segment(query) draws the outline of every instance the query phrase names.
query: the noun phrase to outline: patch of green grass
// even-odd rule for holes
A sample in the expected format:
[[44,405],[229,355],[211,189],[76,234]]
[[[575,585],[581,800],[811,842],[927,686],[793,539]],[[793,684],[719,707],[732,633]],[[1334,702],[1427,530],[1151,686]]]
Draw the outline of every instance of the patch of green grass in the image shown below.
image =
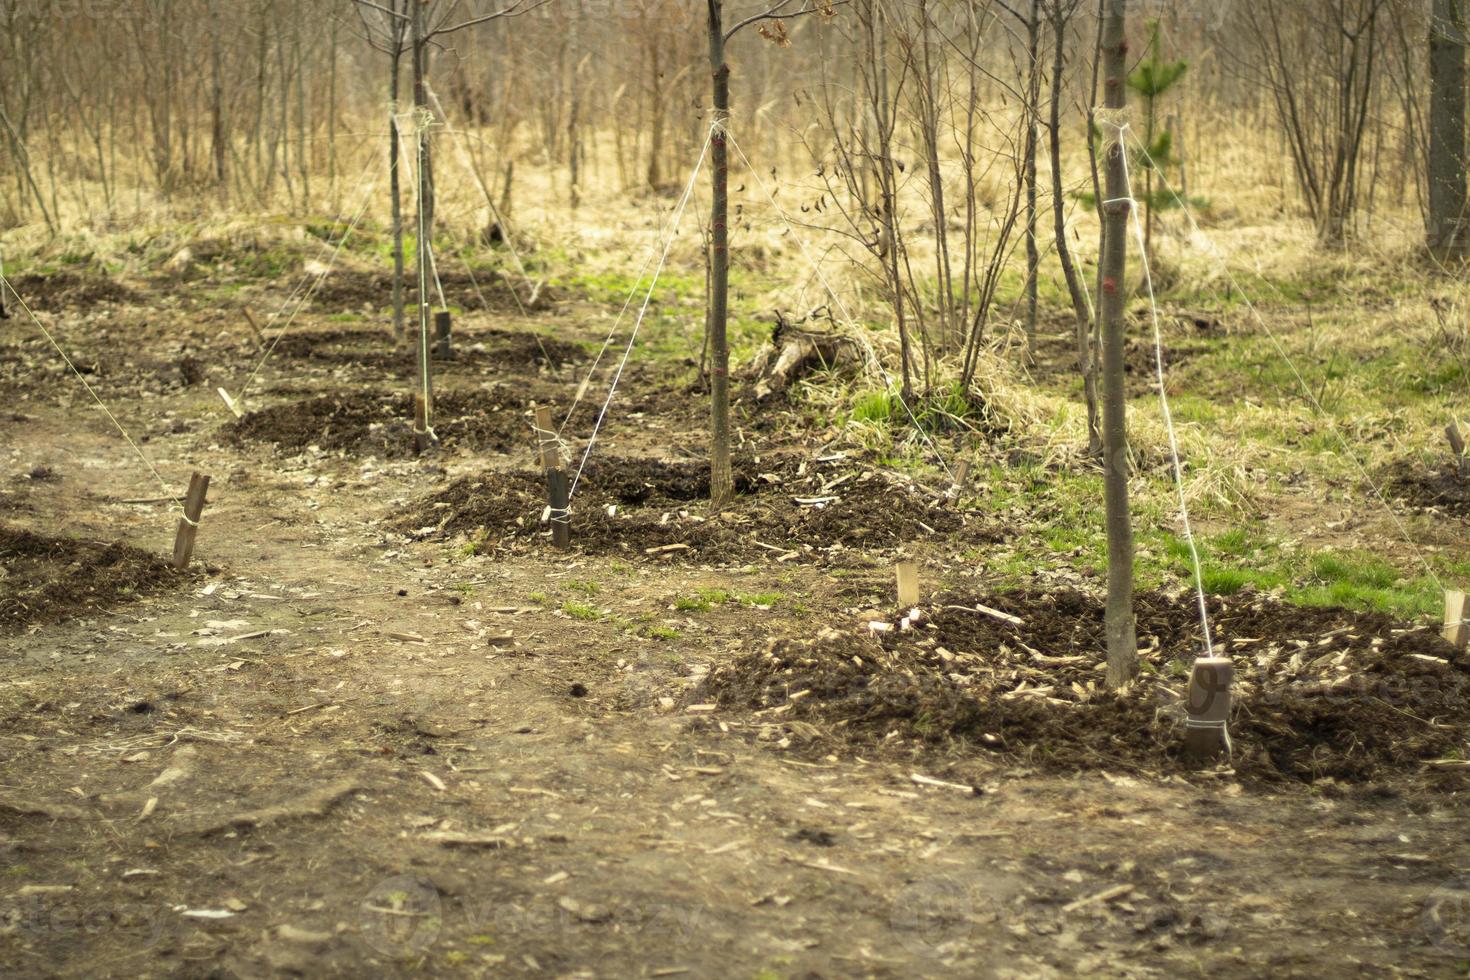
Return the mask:
[[548,608],[551,604],[551,597],[545,592],[537,591],[529,594],[528,601]]
[[643,634],[649,638],[659,640],[672,640],[676,639],[680,636],[680,632],[675,628],[664,625],[649,625],[644,628]]
[[598,621],[604,617],[604,613],[599,609],[588,604],[574,601],[567,601],[562,604],[561,611],[569,617],[581,621]]
[[785,595],[779,592],[760,592],[756,593],[739,593],[735,595],[734,599],[743,606],[750,608],[771,608],[785,601]]
[[854,421],[870,423],[887,424],[893,419],[897,402],[897,395],[885,390],[871,392],[861,395],[853,404],[851,416]]
[[589,596],[598,594],[601,590],[600,585],[594,581],[586,580],[572,580],[565,585],[569,589]]
[[[1268,537],[1237,528],[1198,541],[1202,582],[1207,592],[1225,595],[1236,594],[1248,585],[1260,590],[1279,592],[1286,601],[1305,606],[1328,606],[1377,611],[1408,619],[1437,613],[1441,598],[1437,584],[1427,575],[1407,575],[1384,558],[1360,551],[1323,551],[1306,553],[1287,549]],[[1172,573],[1185,582],[1192,582],[1194,573],[1186,541],[1168,534],[1163,535],[1163,553]]]
[[680,596],[675,599],[674,608],[680,611],[708,611],[714,607],[732,601],[732,594],[726,590],[714,588],[704,588],[692,595]]

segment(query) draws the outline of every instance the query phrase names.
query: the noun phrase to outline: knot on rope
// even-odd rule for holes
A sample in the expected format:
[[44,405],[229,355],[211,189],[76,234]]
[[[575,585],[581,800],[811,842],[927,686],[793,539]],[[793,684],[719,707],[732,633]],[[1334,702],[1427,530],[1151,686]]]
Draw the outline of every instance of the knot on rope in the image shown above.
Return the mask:
[[1103,146],[1105,150],[1124,142],[1125,135],[1131,127],[1131,111],[1128,106],[1118,108],[1102,107],[1094,107],[1094,119],[1103,135]]

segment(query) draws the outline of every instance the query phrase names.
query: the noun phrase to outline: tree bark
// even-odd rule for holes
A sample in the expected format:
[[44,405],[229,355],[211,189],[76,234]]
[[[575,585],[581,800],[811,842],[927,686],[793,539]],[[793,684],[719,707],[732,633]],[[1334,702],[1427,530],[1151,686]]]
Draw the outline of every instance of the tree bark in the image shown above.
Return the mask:
[[711,141],[712,169],[711,254],[709,328],[711,364],[711,505],[717,509],[727,506],[734,494],[730,457],[728,314],[728,149],[724,131],[729,119],[729,68],[725,61],[722,19],[722,0],[707,0],[710,65],[712,70],[714,129]]
[[1428,174],[1428,216],[1427,245],[1431,254],[1441,260],[1465,258],[1468,243],[1465,222],[1467,187],[1465,158],[1466,140],[1466,44],[1463,0],[1434,0],[1429,40],[1430,93]]
[[1126,0],[1104,0],[1106,10],[1102,50],[1106,115],[1101,121],[1103,129],[1106,195],[1102,206],[1104,229],[1101,308],[1103,371],[1103,413],[1105,501],[1108,548],[1108,576],[1105,624],[1108,664],[1106,679],[1110,687],[1120,687],[1137,673],[1137,645],[1133,603],[1133,568],[1134,546],[1129,505],[1129,465],[1126,420],[1124,357],[1125,330],[1124,317],[1127,236],[1131,205],[1123,132],[1127,102]]

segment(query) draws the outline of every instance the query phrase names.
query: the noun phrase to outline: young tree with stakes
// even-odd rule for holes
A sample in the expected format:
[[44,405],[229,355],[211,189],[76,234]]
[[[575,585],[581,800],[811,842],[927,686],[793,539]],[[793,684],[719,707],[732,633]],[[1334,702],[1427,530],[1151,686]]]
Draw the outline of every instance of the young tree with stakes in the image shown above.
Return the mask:
[[734,489],[730,452],[728,310],[728,148],[725,132],[730,113],[729,67],[725,59],[725,45],[744,28],[757,24],[762,35],[782,46],[789,44],[784,24],[788,20],[815,13],[831,16],[836,6],[845,0],[805,0],[794,10],[795,0],[782,0],[762,12],[744,18],[726,31],[723,24],[724,0],[707,0],[709,55],[712,74],[713,112],[711,146],[712,182],[712,212],[710,232],[710,279],[708,302],[708,324],[711,365],[711,503],[716,510],[725,506],[733,499]]
[[[396,94],[397,57],[401,55],[403,31],[406,26],[412,65],[417,191],[416,279],[418,286],[418,336],[416,344],[417,395],[422,398],[422,418],[415,418],[415,449],[423,452],[432,442],[432,381],[429,351],[429,282],[432,277],[430,247],[433,232],[434,198],[427,90],[428,48],[441,38],[481,24],[535,10],[551,0],[513,0],[496,10],[481,14],[464,12],[462,0],[434,3],[432,15],[430,0],[404,0],[401,8],[397,0],[388,0],[390,7],[370,0],[355,0],[359,7],[373,10],[387,18],[390,39],[397,38],[397,55],[392,54],[394,75],[392,86]],[[396,122],[390,133],[396,147],[397,133]],[[395,268],[401,277],[401,257],[396,257]]]

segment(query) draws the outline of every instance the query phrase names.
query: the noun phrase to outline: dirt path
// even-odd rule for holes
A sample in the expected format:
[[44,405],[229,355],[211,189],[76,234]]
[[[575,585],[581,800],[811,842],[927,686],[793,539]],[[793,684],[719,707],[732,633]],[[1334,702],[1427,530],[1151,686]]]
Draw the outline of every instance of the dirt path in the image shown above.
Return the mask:
[[[1326,785],[1274,795],[1223,779],[1161,779],[1121,769],[1062,778],[974,758],[825,756],[752,717],[699,704],[699,682],[711,667],[776,635],[805,635],[851,619],[882,573],[773,563],[734,570],[538,552],[465,557],[438,543],[407,544],[380,523],[486,460],[455,452],[431,463],[224,446],[215,400],[197,388],[119,399],[179,486],[188,460],[215,476],[198,554],[215,572],[102,614],[1,637],[0,724],[0,971],[13,976],[388,976],[430,972],[491,976],[902,977],[1188,976],[1457,975],[1470,955],[1470,825],[1459,794]],[[0,440],[7,522],[33,530],[128,542],[164,554],[173,534],[166,506],[122,503],[159,492],[97,414],[64,404],[58,388],[19,403]],[[702,586],[746,594],[781,592],[780,602],[677,608]]]

